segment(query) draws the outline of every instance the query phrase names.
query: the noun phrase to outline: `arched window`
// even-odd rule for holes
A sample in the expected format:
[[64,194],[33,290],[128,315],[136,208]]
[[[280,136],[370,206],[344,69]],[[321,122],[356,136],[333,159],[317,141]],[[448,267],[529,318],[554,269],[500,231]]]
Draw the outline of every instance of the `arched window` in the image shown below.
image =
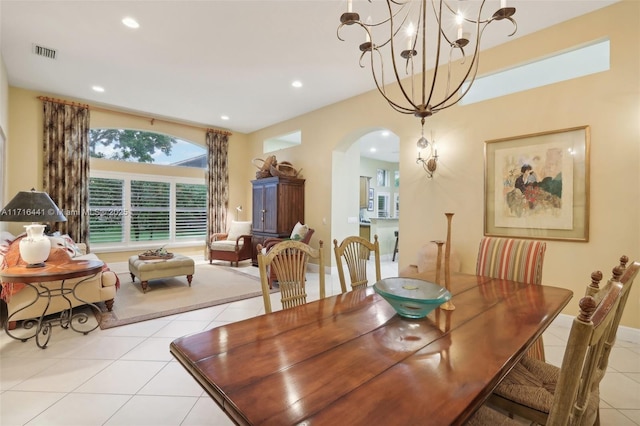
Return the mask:
[[137,130],[106,128],[90,129],[89,139],[90,151],[90,157],[123,161],[187,167],[206,168],[206,158],[207,152],[205,148],[199,145],[167,135],[153,132]]

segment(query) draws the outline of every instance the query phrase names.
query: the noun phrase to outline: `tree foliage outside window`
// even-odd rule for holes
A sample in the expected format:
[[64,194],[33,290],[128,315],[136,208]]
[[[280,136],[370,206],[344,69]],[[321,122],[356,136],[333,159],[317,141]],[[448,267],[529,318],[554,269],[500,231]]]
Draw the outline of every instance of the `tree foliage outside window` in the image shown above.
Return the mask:
[[[158,133],[134,130],[107,128],[108,129],[90,129],[89,136],[90,156],[96,158],[102,158],[114,160],[148,163],[153,163],[154,159],[153,154],[158,151],[170,156],[172,148],[177,142],[176,138]],[[99,149],[100,146],[108,149]]]

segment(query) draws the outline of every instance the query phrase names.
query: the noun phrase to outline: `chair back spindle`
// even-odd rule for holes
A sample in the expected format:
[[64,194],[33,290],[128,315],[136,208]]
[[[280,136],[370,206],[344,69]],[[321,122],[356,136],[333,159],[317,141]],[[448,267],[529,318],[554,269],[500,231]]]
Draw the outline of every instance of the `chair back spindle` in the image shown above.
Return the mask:
[[369,283],[367,276],[367,271],[368,261],[372,252],[374,255],[376,281],[381,280],[380,251],[379,247],[378,236],[374,234],[374,242],[372,243],[367,239],[357,236],[350,236],[344,239],[340,244],[334,238],[334,250],[342,294],[347,291],[346,277],[344,271],[344,263],[346,263],[349,274],[349,278],[352,289],[362,288],[366,287]]
[[262,247],[258,244],[258,260],[264,304],[266,313],[272,313],[269,285],[269,280],[272,270],[275,275],[280,288],[282,307],[287,309],[307,303],[306,280],[306,272],[309,259],[314,258],[318,259],[319,271],[319,290],[321,299],[325,297],[324,259],[323,254],[323,242],[319,241],[319,249],[315,249],[308,245],[299,241],[283,241],[276,244],[265,254],[261,253]]

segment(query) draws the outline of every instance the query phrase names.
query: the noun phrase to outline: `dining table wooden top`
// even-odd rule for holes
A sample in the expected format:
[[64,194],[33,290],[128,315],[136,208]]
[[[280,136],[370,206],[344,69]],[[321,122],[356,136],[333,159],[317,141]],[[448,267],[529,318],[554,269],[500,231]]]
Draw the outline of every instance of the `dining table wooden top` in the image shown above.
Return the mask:
[[389,304],[370,287],[311,302],[298,307],[259,316],[176,339],[170,345],[170,352],[237,424],[266,425],[373,425],[439,425],[462,424],[480,407],[495,387],[573,297],[570,290],[544,285],[528,285],[510,281],[453,272],[449,283],[455,310],[434,309],[426,318],[412,319],[400,317]]

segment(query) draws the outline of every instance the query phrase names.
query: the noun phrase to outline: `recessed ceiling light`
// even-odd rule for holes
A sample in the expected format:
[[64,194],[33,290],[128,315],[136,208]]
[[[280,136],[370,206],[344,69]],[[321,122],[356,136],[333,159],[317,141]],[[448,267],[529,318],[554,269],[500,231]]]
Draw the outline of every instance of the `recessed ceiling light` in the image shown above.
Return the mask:
[[292,86],[296,88],[301,88],[302,86],[302,82],[298,80],[296,80],[292,82]]
[[385,137],[389,136],[390,132],[386,130],[385,131],[381,131],[383,132],[381,133],[383,137]]
[[135,29],[139,28],[139,24],[134,18],[128,17],[126,17],[122,19],[122,23],[126,26],[130,28],[134,28]]
[[371,147],[370,150],[370,152],[374,153],[375,152],[378,150],[374,147]]
[[100,92],[101,93],[105,91],[105,89],[104,88],[100,86],[95,85],[91,87],[93,88],[92,89],[97,92]]
[[225,115],[221,115],[220,118],[223,120],[229,120],[229,116]]

